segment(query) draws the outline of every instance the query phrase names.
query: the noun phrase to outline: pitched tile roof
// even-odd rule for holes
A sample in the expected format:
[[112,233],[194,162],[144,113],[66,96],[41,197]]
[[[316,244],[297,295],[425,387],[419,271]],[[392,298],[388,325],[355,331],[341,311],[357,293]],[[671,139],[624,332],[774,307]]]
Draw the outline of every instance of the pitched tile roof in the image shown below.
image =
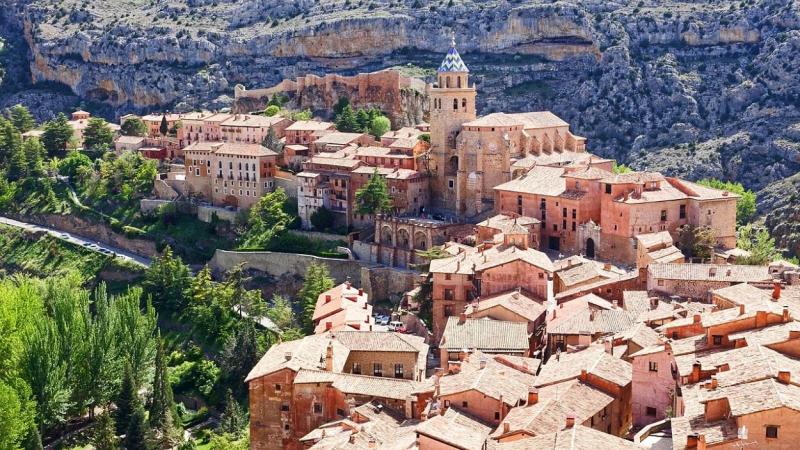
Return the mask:
[[437,71],[438,72],[469,72],[469,70],[461,58],[458,52],[455,47],[455,42],[453,42],[451,47],[442,62]]
[[564,169],[559,167],[533,166],[526,174],[505,183],[499,184],[493,188],[497,191],[533,194],[547,196],[558,196],[566,191],[566,181],[563,175]]
[[584,350],[570,353],[562,353],[557,356],[552,356],[542,367],[536,381],[536,386],[544,386],[579,377],[583,369],[588,373],[623,387],[629,384],[632,378],[632,368],[631,364],[607,353],[602,346],[592,346]]
[[497,230],[501,233],[506,233],[517,225],[527,226],[541,223],[540,220],[532,217],[522,216],[513,217],[505,214],[498,214],[487,219],[477,224],[476,226],[489,228]]
[[[319,369],[325,366],[320,361],[325,357],[328,344],[332,341],[328,334],[306,336],[298,340],[280,343],[273,345],[252,369],[245,379],[246,382],[285,369],[296,371],[303,369]],[[333,341],[334,359],[334,371],[341,371],[346,361],[349,350],[339,342]]]
[[[529,391],[535,385],[535,375],[518,370],[504,363],[501,359],[478,353],[470,354],[471,364],[462,364],[462,370],[458,373],[439,377],[439,389],[440,397],[446,397],[470,391],[475,391],[496,400],[502,400],[506,404],[513,407],[526,399]],[[484,368],[475,365],[475,359],[483,360]],[[426,388],[422,391],[431,391],[431,385],[426,383]]]
[[438,415],[419,424],[416,429],[417,433],[449,445],[457,449],[466,450],[483,450],[487,438],[492,429],[478,419],[470,416],[453,407],[449,407],[444,415]]
[[500,308],[507,310],[532,322],[538,320],[542,314],[546,313],[547,307],[543,301],[534,299],[523,291],[514,290],[483,298],[480,298],[468,305],[467,315],[471,316],[491,309]]
[[277,156],[277,153],[270,149],[259,144],[236,143],[226,142],[214,149],[212,153],[224,155],[247,156],[255,156],[259,157],[264,156]]
[[411,380],[386,377],[380,377],[342,373],[330,372],[322,370],[302,369],[297,372],[293,384],[324,383],[330,383],[336,389],[346,394],[370,396],[375,397],[402,400],[409,398],[417,386],[417,382]]
[[663,340],[662,336],[643,322],[638,322],[628,329],[614,335],[614,339],[619,339],[633,343],[643,348],[661,344]]
[[549,272],[554,270],[552,262],[546,254],[532,248],[522,249],[512,246],[498,245],[482,251],[475,248],[458,247],[461,251],[451,258],[444,258],[431,261],[429,272],[434,273],[473,274],[478,271],[520,260]]
[[549,433],[505,443],[496,444],[493,450],[527,450],[531,449],[546,450],[642,450],[644,447],[618,437],[584,426],[576,424],[574,427],[553,433]]
[[322,144],[323,145],[327,144],[336,145],[345,145],[355,141],[360,138],[364,136],[364,133],[352,133],[340,132],[336,132],[330,133],[321,136],[313,143],[318,145]]
[[308,121],[297,121],[292,124],[285,129],[288,131],[310,131],[325,130],[330,129],[334,123],[311,120]]
[[772,277],[769,273],[768,267],[764,266],[738,265],[698,264],[681,264],[677,263],[663,264],[659,263],[648,265],[648,274],[650,278],[689,281],[717,281],[737,283],[767,281],[771,281]]
[[550,111],[535,111],[533,112],[528,112],[508,114],[510,116],[522,122],[525,130],[532,129],[560,127],[569,126],[569,124]]
[[630,313],[626,311],[617,309],[613,310],[604,310],[594,311],[587,308],[574,314],[567,319],[547,328],[548,334],[571,334],[592,335],[600,333],[613,334],[627,330],[634,325],[634,316]]
[[501,321],[484,318],[480,319],[465,319],[463,323],[459,323],[460,318],[452,315],[448,320],[443,333],[440,345],[441,348],[454,350],[469,349],[475,349],[485,352],[525,352],[530,348],[526,323]]
[[584,422],[614,401],[613,397],[589,385],[573,379],[538,389],[538,400],[536,404],[513,408],[504,419],[493,435],[495,437],[504,435],[503,428],[508,424],[510,433],[522,431],[533,435],[552,433],[563,429],[566,425],[567,416],[574,415],[577,424]]

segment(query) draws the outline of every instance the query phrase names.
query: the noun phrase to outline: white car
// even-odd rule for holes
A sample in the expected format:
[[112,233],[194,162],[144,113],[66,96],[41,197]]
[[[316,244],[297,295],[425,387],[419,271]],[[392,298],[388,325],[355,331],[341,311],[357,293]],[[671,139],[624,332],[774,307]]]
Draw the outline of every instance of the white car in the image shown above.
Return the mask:
[[391,321],[388,325],[389,332],[390,331],[399,331],[402,327],[403,329],[403,323],[399,321]]

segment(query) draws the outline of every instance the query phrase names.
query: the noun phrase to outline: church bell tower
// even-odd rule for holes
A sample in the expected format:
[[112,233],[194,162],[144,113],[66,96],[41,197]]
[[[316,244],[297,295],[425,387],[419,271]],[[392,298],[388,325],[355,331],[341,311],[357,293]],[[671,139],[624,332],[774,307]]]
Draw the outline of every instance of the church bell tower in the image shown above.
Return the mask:
[[437,81],[430,89],[431,108],[430,113],[430,134],[431,138],[430,165],[434,177],[431,181],[433,204],[436,208],[457,212],[456,202],[458,185],[457,178],[459,163],[456,148],[456,138],[461,129],[462,124],[476,119],[476,88],[469,85],[469,70],[461,58],[456,48],[454,33],[451,40],[451,47],[437,71]]

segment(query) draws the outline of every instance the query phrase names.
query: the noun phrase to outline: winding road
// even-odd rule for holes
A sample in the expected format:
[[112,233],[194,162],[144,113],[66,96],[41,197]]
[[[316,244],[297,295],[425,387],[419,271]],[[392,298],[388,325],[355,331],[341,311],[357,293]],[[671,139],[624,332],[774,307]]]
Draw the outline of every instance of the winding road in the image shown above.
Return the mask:
[[1,216],[0,217],[0,224],[11,226],[34,232],[45,232],[61,240],[72,243],[97,252],[115,256],[141,265],[148,268],[152,262],[152,259],[97,241],[75,234],[40,225],[32,224]]

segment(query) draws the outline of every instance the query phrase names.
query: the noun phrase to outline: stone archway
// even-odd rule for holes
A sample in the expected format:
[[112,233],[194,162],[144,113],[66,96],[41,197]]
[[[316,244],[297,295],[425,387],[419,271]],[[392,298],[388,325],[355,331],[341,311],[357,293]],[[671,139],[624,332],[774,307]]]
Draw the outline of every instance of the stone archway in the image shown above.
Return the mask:
[[427,250],[427,235],[421,231],[417,231],[414,235],[414,248],[418,250]]
[[381,230],[381,244],[387,246],[392,246],[393,242],[392,235],[392,231],[391,227],[387,226],[384,226]]
[[459,165],[459,163],[458,156],[453,156],[449,159],[448,164],[448,169],[449,173],[457,173]]
[[589,258],[594,258],[595,256],[595,243],[593,239],[592,238],[588,238],[586,242],[586,247],[585,245],[586,252],[586,256]]
[[411,244],[409,232],[406,229],[402,228],[398,230],[397,237],[397,247],[403,249],[412,249]]

